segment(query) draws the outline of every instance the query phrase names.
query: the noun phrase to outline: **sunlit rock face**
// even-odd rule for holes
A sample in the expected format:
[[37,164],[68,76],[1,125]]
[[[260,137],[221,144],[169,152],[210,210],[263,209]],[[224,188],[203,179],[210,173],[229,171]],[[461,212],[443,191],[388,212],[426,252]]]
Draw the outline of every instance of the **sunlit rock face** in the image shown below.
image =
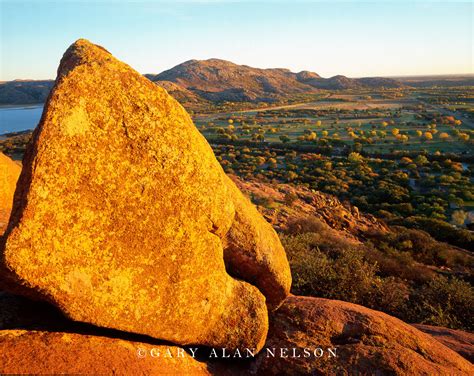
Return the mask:
[[21,170],[20,166],[2,153],[0,153],[0,235],[2,235],[5,229],[9,219],[13,201],[13,198],[17,181]]
[[268,328],[268,311],[279,306],[289,292],[291,277],[286,256],[275,232],[223,172],[210,147],[195,127],[186,111],[166,92],[114,57],[104,49],[85,40],[78,40],[65,53],[59,67],[55,85],[46,104],[41,121],[26,152],[8,230],[4,240],[2,263],[3,285],[9,290],[53,303],[70,318],[99,326],[148,335],[180,344],[198,344],[231,348],[246,347],[259,349],[263,346]]

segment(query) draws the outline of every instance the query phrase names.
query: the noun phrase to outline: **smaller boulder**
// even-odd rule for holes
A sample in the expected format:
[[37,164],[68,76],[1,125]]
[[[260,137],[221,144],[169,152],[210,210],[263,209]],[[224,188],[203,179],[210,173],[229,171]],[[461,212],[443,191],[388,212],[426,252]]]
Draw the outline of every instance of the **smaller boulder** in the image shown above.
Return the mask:
[[[257,374],[300,375],[304,374],[331,375],[340,374],[363,375],[474,375],[474,368],[471,363],[430,336],[392,316],[357,305],[340,301],[308,297],[290,296],[285,301],[281,308],[271,316],[269,333],[265,347],[257,357],[250,369]],[[268,354],[268,349],[274,349],[275,357]],[[310,357],[305,357],[305,347]],[[336,356],[332,355],[330,350],[335,351]]]
[[2,235],[6,228],[9,219],[13,201],[13,197],[15,192],[17,180],[18,180],[21,170],[20,165],[11,160],[9,157],[0,152],[0,235]]
[[176,346],[158,345],[147,344],[119,339],[71,333],[18,330],[5,330],[0,332],[0,374],[70,374],[93,375],[109,375],[113,374],[128,375],[210,375],[206,365],[196,360],[183,349]]

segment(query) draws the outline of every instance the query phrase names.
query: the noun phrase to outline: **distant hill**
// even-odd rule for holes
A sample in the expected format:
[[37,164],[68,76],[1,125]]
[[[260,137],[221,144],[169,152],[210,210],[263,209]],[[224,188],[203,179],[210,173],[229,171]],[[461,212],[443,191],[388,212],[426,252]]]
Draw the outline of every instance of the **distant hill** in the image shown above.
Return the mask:
[[39,81],[29,80],[17,80],[0,83],[0,104],[29,104],[44,103],[54,83],[54,80],[43,80]]
[[343,76],[337,76],[326,79],[314,72],[304,71],[296,73],[284,68],[263,69],[240,65],[228,61],[217,59],[210,59],[206,60],[189,60],[155,76],[147,75],[153,82],[170,81],[191,91],[206,99],[213,101],[257,101],[270,102],[287,95],[317,92],[318,89],[336,90],[356,88],[404,87],[403,83],[387,78],[370,78],[354,79]]
[[297,75],[286,69],[264,69],[254,68],[244,65],[238,65],[228,61],[215,59],[207,60],[190,60],[152,77],[152,81],[158,82],[163,80],[173,82],[196,93],[206,99],[213,101],[271,101],[278,97],[286,94],[307,93],[313,92],[314,88],[297,80]]

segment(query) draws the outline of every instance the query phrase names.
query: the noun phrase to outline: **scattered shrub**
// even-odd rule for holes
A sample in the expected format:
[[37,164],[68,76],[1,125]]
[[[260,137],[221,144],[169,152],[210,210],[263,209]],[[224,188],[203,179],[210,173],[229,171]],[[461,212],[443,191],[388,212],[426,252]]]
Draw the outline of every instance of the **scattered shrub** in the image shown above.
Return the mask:
[[415,291],[410,299],[413,307],[409,314],[414,315],[413,319],[419,322],[428,324],[448,327],[458,329],[474,330],[474,288],[468,283],[454,277],[448,278],[441,276],[437,276],[421,288]]

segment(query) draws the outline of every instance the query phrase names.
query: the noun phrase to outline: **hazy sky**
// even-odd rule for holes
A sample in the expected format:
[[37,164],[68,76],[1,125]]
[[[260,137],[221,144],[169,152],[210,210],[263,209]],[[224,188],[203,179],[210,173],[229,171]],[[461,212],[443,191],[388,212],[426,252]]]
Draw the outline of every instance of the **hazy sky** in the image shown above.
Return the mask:
[[59,61],[66,48],[78,38],[86,38],[107,48],[110,52],[142,73],[157,73],[190,59],[220,58],[257,67],[285,67],[294,71],[312,70],[326,77],[338,74],[350,76],[399,75],[473,73],[473,1],[382,1],[372,2],[350,1],[198,1],[42,1],[0,0],[1,25],[0,44],[0,80],[54,78]]

